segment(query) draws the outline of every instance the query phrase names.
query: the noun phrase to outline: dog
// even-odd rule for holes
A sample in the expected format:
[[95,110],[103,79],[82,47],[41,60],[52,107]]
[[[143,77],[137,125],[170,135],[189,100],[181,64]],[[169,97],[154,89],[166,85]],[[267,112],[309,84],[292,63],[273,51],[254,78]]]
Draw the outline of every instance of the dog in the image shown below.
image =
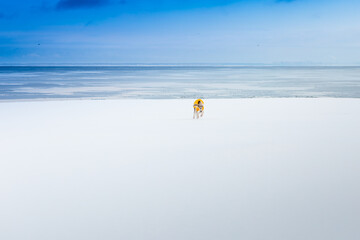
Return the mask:
[[193,119],[195,119],[195,116],[198,120],[200,118],[198,117],[203,117],[204,111],[204,104],[203,100],[199,99],[198,99],[196,100],[195,101],[193,107],[194,108]]

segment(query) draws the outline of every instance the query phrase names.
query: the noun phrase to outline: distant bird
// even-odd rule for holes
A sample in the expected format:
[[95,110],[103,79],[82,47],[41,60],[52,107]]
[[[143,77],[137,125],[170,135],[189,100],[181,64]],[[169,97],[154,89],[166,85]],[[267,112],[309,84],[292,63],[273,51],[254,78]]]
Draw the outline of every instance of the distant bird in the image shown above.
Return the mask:
[[36,44],[39,46],[40,46],[40,43]]

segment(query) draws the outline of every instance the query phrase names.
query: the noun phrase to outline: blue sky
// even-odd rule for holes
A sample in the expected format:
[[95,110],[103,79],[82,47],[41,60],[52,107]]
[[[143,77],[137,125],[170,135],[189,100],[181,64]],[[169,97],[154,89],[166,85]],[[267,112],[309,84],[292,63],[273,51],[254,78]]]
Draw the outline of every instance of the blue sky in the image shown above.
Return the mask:
[[52,64],[61,63],[67,64],[88,63],[118,64],[125,63],[249,63],[310,65],[315,64],[342,65],[360,65],[360,17],[358,13],[360,2],[353,0],[257,0],[251,1],[221,0],[101,0],[22,0],[14,1],[0,0],[0,63]]

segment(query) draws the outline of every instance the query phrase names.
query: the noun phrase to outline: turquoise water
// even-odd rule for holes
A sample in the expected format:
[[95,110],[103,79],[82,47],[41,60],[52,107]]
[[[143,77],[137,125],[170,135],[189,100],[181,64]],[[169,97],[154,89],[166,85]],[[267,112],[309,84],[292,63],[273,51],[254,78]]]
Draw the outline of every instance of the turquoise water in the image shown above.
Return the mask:
[[48,67],[0,66],[0,100],[79,99],[138,98],[148,99],[175,98],[242,98],[265,97],[323,97],[360,98],[360,67],[253,67],[231,66],[80,66],[58,67],[54,66]]

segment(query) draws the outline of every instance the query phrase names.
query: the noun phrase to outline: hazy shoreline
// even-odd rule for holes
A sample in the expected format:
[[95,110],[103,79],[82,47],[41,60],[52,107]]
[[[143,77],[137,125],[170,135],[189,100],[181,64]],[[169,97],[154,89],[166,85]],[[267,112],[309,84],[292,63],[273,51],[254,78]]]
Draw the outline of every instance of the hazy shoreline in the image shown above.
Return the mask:
[[190,99],[199,97],[208,99],[235,98],[265,98],[272,97],[276,98],[293,97],[301,98],[308,97],[360,98],[360,67],[235,67],[229,66],[225,67],[211,66],[135,66],[107,67],[101,66],[93,67],[0,67],[0,100],[37,99],[117,99]]
[[[44,99],[8,99],[4,100],[0,99],[0,104],[12,103],[16,103],[47,102],[58,102],[81,101],[149,101],[154,100],[156,101],[161,100],[166,101],[171,100],[169,101],[178,100],[187,100],[191,101],[195,98],[46,98]],[[210,100],[214,101],[218,100],[222,101],[223,100],[233,100],[237,101],[237,100],[266,99],[271,99],[275,100],[286,99],[300,99],[298,100],[305,99],[332,99],[337,100],[335,99],[359,100],[360,97],[316,97],[314,96],[304,97],[298,96],[300,97],[255,97],[233,98],[209,98],[205,100]]]

